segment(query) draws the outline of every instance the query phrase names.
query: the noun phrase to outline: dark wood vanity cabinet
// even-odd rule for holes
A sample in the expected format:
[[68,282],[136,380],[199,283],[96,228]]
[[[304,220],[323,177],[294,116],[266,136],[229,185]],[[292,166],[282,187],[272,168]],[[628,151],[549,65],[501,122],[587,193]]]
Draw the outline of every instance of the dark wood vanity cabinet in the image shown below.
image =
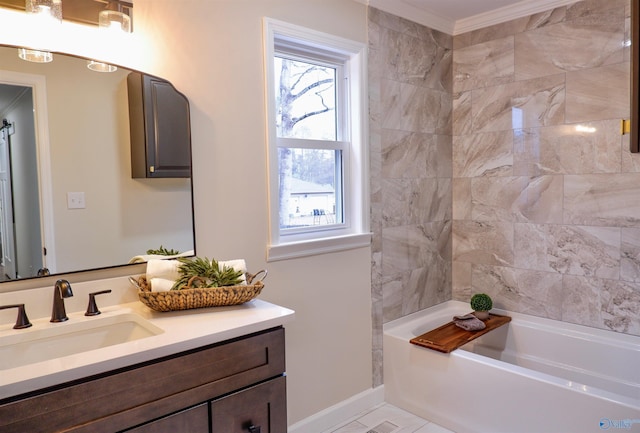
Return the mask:
[[266,382],[249,389],[230,395],[211,403],[212,433],[265,433],[286,432],[286,422],[277,421],[273,419],[273,413],[286,413],[286,400],[278,397],[286,392],[285,385],[285,378],[281,377],[270,382]]
[[171,432],[210,433],[287,433],[284,345],[284,329],[279,327],[240,338],[171,356],[14,398],[0,401],[0,431],[4,433],[45,432],[102,433],[124,432],[131,433],[167,433]]
[[126,433],[174,433],[178,432],[199,433],[267,433],[286,432],[286,419],[275,416],[286,412],[285,399],[281,397],[285,394],[285,380],[283,376],[210,402],[199,405],[131,429],[126,430]]
[[174,88],[172,84],[164,80],[132,71],[127,77],[131,148],[131,166],[133,178],[189,178],[191,174],[191,142],[189,104],[188,99]]

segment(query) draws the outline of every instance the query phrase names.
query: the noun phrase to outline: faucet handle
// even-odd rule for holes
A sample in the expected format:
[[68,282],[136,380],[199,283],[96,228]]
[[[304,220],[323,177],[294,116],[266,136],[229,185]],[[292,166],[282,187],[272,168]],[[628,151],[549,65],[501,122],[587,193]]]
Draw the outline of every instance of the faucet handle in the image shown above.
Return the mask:
[[89,293],[89,301],[87,309],[86,313],[85,311],[85,316],[93,316],[101,314],[101,313],[98,308],[95,300],[95,296],[98,295],[103,294],[110,293],[113,291],[109,289],[107,290],[99,291],[97,292]]
[[15,329],[22,329],[27,328],[32,326],[26,314],[25,305],[23,304],[15,304],[11,305],[0,306],[0,310],[5,309],[14,308],[18,308],[18,313],[15,325],[12,327]]

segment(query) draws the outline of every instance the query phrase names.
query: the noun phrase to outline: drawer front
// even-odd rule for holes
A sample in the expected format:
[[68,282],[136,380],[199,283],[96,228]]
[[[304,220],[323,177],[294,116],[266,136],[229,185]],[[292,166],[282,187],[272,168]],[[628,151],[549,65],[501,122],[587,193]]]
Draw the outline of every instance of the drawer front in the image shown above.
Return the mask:
[[190,433],[210,433],[209,428],[209,411],[208,404],[206,403],[143,425],[132,429],[126,430],[126,433],[177,433],[181,432]]
[[286,380],[283,376],[278,378],[225,397],[219,400],[212,402],[211,407],[212,433],[287,433],[286,404]]
[[[180,354],[154,362],[57,390],[47,392],[0,406],[0,432],[31,433],[65,431],[98,433],[103,431],[109,433],[142,423],[202,402],[281,374],[285,371],[284,356],[284,329],[278,328],[241,339]],[[42,419],[48,419],[43,426]]]

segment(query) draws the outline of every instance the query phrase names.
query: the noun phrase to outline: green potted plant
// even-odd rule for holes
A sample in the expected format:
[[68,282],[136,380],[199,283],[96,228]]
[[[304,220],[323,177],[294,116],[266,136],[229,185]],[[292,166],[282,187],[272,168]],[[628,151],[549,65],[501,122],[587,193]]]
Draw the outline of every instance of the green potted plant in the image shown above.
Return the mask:
[[482,293],[477,293],[472,296],[470,302],[471,307],[474,311],[474,314],[478,319],[485,320],[489,318],[489,311],[493,306],[492,300],[488,294]]
[[207,258],[196,257],[194,258],[180,258],[176,259],[181,263],[178,270],[180,277],[175,283],[171,290],[179,290],[183,288],[207,288],[229,286],[240,284],[243,271],[237,271],[232,267],[222,266],[214,259],[210,260]]

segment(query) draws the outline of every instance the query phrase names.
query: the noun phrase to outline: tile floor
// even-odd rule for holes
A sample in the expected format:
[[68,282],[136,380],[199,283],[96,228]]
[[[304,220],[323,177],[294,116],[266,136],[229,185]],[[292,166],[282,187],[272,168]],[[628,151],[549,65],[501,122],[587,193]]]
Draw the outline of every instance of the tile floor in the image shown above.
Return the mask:
[[383,403],[347,422],[327,430],[322,433],[455,433],[451,431],[408,412],[386,403]]

